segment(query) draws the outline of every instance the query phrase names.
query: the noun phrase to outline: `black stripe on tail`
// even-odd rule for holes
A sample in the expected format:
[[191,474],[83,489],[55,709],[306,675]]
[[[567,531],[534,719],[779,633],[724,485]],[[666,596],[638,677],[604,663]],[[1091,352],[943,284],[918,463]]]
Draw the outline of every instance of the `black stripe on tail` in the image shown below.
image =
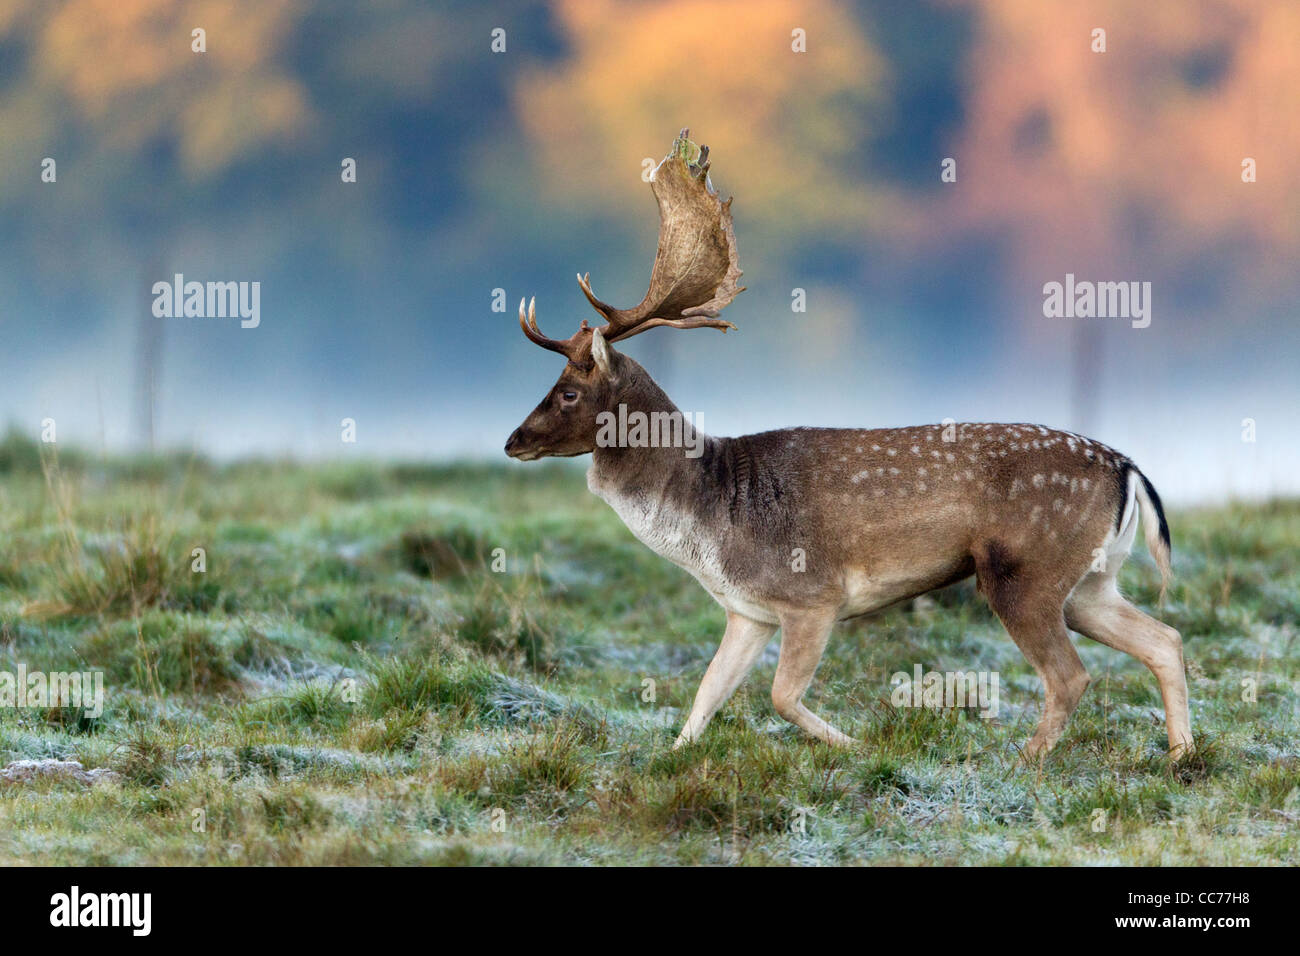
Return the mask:
[[1135,468],[1140,479],[1158,517],[1160,538],[1172,555],[1170,532],[1161,500],[1156,490],[1144,474]]
[[[1154,508],[1158,519],[1159,529],[1159,537],[1172,555],[1171,537],[1162,502],[1159,495],[1154,487],[1143,473],[1134,465],[1130,461],[1121,473],[1123,487],[1127,490],[1127,478],[1130,471],[1136,474],[1142,483],[1144,489]],[[1122,519],[1126,494],[1121,496],[1120,503],[1116,519],[1116,530],[1119,531],[1119,525]]]

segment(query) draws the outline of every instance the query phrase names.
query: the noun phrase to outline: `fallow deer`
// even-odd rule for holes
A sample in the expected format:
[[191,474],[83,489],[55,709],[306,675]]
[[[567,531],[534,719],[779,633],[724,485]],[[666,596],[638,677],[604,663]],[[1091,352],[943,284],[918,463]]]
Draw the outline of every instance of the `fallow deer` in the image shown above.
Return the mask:
[[776,711],[814,737],[838,746],[854,742],[802,702],[836,622],[868,613],[975,575],[978,587],[1043,682],[1046,704],[1023,756],[1043,755],[1057,742],[1090,680],[1067,629],[1134,656],[1154,672],[1163,697],[1170,751],[1177,755],[1193,748],[1180,634],[1123,599],[1115,581],[1140,524],[1165,586],[1170,578],[1170,538],[1160,499],[1151,484],[1128,457],[1080,435],[1029,424],[958,424],[875,429],[788,428],[735,438],[709,438],[685,423],[687,443],[602,442],[600,423],[621,406],[681,423],[681,413],[640,364],[611,346],[654,327],[735,329],[718,315],[742,289],[731,209],[712,188],[707,146],[695,150],[684,129],[651,179],[662,223],[648,293],[634,309],[617,309],[594,296],[587,275],[577,281],[604,324],[556,341],[540,333],[533,302],[518,317],[528,339],[568,359],[556,384],[506,443],[505,452],[518,460],[593,454],[587,486],[611,505],[636,538],[691,573],[726,611],[726,628],[675,747],[694,740],[747,675],[778,628],[783,635],[771,694]]

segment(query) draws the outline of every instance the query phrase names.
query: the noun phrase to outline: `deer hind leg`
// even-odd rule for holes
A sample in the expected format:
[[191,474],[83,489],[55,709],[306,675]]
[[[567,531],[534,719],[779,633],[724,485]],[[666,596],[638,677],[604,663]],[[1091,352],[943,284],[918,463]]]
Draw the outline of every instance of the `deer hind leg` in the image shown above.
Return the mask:
[[977,573],[981,588],[1010,635],[1043,682],[1045,693],[1044,708],[1035,732],[1023,749],[1024,758],[1029,759],[1045,755],[1059,739],[1091,680],[1070,640],[1063,613],[1065,595],[1060,587],[1050,582],[1054,575],[1026,566],[996,545],[990,545],[985,553],[976,558]]
[[801,700],[811,682],[826,647],[836,616],[834,610],[789,612],[780,616],[782,635],[780,655],[772,690],[774,707],[783,718],[795,724],[809,734],[829,744],[837,746],[853,746],[855,741],[812,712]]
[[1037,615],[1002,618],[1013,639],[1043,681],[1045,692],[1044,710],[1034,734],[1024,747],[1024,756],[1030,759],[1046,754],[1056,744],[1090,682],[1090,678],[1069,638],[1059,607],[1054,610],[1055,620]]
[[696,739],[716,712],[730,697],[753,667],[776,629],[775,625],[764,624],[728,611],[726,629],[720,645],[709,666],[697,692],[692,709],[684,726],[674,745],[676,749]]
[[1114,574],[1098,573],[1088,574],[1070,595],[1065,608],[1066,621],[1072,629],[1096,641],[1131,655],[1148,667],[1158,680],[1165,709],[1168,739],[1171,755],[1177,756],[1190,751],[1194,747],[1191,731],[1181,638],[1178,631],[1147,615],[1125,600],[1117,591]]

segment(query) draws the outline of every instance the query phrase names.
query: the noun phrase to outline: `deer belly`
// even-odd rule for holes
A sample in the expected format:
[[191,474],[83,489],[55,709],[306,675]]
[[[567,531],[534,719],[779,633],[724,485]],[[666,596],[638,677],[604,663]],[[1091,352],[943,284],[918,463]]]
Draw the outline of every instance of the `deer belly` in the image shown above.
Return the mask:
[[911,597],[919,595],[962,579],[973,571],[968,558],[959,555],[927,563],[919,562],[913,566],[875,567],[869,571],[862,569],[847,569],[843,576],[844,600],[838,616],[842,619],[871,613]]
[[838,615],[840,620],[873,612],[927,589],[906,575],[884,576],[851,570],[844,575],[844,601]]

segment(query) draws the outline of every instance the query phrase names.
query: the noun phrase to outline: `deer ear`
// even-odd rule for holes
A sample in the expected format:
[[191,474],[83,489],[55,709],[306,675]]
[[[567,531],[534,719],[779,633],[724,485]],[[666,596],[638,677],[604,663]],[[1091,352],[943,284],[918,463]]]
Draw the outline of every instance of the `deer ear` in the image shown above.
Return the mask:
[[592,356],[597,366],[603,375],[609,378],[613,378],[612,365],[612,349],[605,340],[600,330],[593,330],[591,349]]

